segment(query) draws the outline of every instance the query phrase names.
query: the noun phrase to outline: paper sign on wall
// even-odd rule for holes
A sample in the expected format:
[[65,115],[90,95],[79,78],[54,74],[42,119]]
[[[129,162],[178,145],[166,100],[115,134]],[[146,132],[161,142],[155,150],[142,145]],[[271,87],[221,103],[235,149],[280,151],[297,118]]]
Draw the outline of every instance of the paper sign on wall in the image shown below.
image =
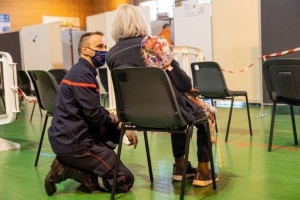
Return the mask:
[[10,22],[9,15],[5,14],[0,14],[0,33],[5,32],[9,32],[10,30]]
[[196,16],[202,14],[204,14],[205,10],[205,7],[200,5],[197,0],[190,0],[188,1],[183,1],[182,3],[183,17]]

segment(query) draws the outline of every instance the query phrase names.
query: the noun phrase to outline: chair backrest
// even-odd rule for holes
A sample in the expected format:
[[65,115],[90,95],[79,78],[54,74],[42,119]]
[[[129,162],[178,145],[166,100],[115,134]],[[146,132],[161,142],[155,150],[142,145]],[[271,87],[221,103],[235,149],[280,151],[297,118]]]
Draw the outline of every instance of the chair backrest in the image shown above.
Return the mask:
[[107,72],[107,68],[98,68],[98,70],[100,81],[106,93],[108,92],[108,79]]
[[47,71],[51,74],[52,74],[56,81],[59,86],[61,82],[66,74],[67,74],[68,70],[64,69],[51,69]]
[[30,79],[26,72],[27,71],[22,70],[18,70],[17,73],[17,75],[18,87],[28,96],[32,95],[31,84]]
[[164,70],[158,68],[148,67],[134,67],[127,65],[123,65],[122,67],[114,69],[111,72],[115,95],[117,112],[119,119],[123,122],[130,122],[138,127],[159,128],[177,128],[187,124],[186,123],[180,112],[176,97],[171,83],[167,75]]
[[55,105],[55,101],[58,88],[58,84],[54,78],[49,72],[41,70],[28,70],[28,73],[31,79],[36,92],[36,94],[40,107],[45,110],[49,113],[53,113],[53,112]]
[[218,63],[214,62],[193,62],[195,63],[191,63],[191,67],[193,80],[193,85],[194,87],[199,89],[201,96],[207,97],[210,98],[222,98],[228,95],[227,91],[228,91],[225,79],[222,71]]
[[263,63],[263,73],[264,79],[269,96],[269,97],[273,102],[276,95],[291,98],[300,97],[300,59],[293,59],[279,59],[269,60]]

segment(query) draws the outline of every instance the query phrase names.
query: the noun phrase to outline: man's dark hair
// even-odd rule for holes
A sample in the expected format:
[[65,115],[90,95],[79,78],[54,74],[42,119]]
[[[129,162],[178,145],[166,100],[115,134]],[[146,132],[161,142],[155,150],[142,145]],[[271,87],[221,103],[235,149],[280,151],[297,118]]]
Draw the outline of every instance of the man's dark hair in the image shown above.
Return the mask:
[[164,24],[162,28],[164,29],[171,26],[169,25],[171,24],[165,23],[167,24]]
[[81,52],[81,47],[86,44],[86,43],[90,36],[94,35],[98,35],[103,36],[104,34],[105,33],[98,31],[94,31],[96,32],[90,32],[84,33],[81,37],[79,41],[78,48],[78,52],[80,56]]

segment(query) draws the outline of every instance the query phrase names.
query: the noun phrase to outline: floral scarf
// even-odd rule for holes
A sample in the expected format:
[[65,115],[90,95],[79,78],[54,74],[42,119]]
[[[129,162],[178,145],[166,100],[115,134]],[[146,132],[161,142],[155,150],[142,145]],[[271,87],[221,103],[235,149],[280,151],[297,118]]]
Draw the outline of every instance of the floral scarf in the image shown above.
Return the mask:
[[173,57],[172,52],[173,48],[167,41],[167,40],[160,36],[147,36],[142,40],[141,45],[141,55],[147,67],[155,67],[159,68],[166,69],[171,66],[170,65],[171,61],[172,63]]

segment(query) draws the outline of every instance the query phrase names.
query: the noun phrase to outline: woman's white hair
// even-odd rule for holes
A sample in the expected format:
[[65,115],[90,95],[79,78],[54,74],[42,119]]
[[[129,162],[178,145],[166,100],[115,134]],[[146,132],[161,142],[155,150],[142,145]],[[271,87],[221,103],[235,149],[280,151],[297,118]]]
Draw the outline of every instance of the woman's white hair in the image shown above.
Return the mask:
[[135,6],[127,4],[123,4],[119,6],[118,7],[116,11],[112,29],[112,37],[116,42],[123,38],[137,37],[142,36],[150,35],[150,30],[147,24],[143,14],[139,8]]

